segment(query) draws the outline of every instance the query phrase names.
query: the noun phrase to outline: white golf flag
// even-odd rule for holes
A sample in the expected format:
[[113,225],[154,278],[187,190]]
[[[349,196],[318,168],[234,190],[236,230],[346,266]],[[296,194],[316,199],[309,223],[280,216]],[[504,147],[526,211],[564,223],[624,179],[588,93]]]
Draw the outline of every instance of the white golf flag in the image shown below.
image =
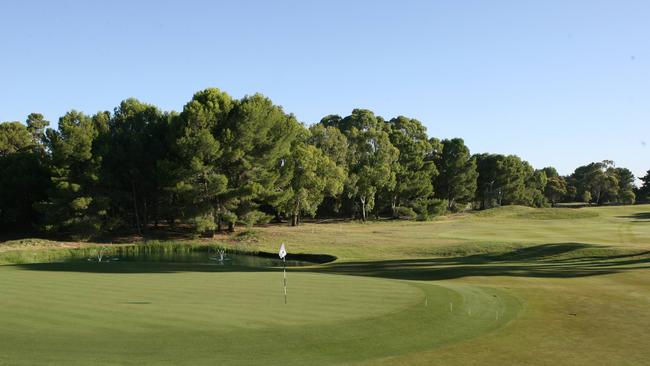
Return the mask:
[[278,254],[281,259],[284,259],[287,254],[284,243],[282,243]]

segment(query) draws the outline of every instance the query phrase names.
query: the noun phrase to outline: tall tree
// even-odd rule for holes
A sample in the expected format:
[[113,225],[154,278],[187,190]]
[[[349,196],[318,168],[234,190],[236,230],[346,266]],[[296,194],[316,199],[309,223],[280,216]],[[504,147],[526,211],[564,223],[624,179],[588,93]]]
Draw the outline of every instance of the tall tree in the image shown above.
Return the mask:
[[576,168],[571,177],[571,183],[575,185],[576,189],[578,195],[584,198],[586,196],[583,192],[589,192],[589,198],[599,205],[618,195],[618,180],[614,173],[613,164],[611,161],[605,161],[601,162],[596,162]]
[[[401,116],[392,119],[388,122],[390,143],[399,150],[399,157],[395,165],[396,183],[393,187],[389,186],[386,192],[394,217],[396,214],[396,207],[404,206],[426,211],[427,203],[433,193],[432,180],[438,173],[433,160],[433,148],[426,133],[426,129],[418,120]],[[428,211],[419,213],[427,215]]]
[[45,214],[42,228],[49,232],[58,232],[77,236],[88,237],[98,234],[101,230],[107,214],[107,200],[99,194],[96,189],[99,182],[100,158],[93,154],[93,143],[98,135],[98,128],[92,118],[80,112],[72,110],[59,119],[59,130],[46,130],[48,148],[51,153],[51,164],[52,188],[49,192],[47,201],[40,204],[38,209]]
[[111,202],[110,214],[114,220],[114,225],[125,225],[136,228],[139,233],[147,230],[150,219],[156,212],[162,192],[158,179],[157,163],[164,156],[167,148],[165,138],[168,122],[166,116],[154,106],[131,98],[121,102],[108,122],[107,130],[98,137],[99,154],[102,160],[102,184]]
[[35,142],[40,145],[45,143],[45,131],[46,127],[50,125],[49,121],[45,120],[43,115],[39,113],[31,113],[27,118],[26,125],[27,123],[27,128]]
[[613,174],[616,178],[618,182],[617,199],[620,203],[627,204],[633,204],[635,200],[635,196],[634,191],[635,187],[634,182],[635,178],[633,174],[628,168],[617,167],[612,169],[614,170],[609,174]]
[[555,177],[558,177],[559,175],[559,174],[556,168],[551,166],[541,169],[545,172],[547,178]]
[[0,230],[23,230],[30,229],[32,224],[37,220],[37,214],[33,207],[35,203],[45,199],[45,193],[49,185],[49,173],[47,169],[44,151],[36,147],[40,145],[30,133],[29,129],[17,122],[0,124]]
[[567,193],[567,185],[566,181],[563,177],[559,176],[551,176],[548,180],[545,189],[544,193],[547,198],[551,203],[554,207]]
[[318,208],[325,196],[334,196],[340,194],[343,189],[345,174],[343,168],[339,167],[321,150],[315,146],[300,142],[296,142],[290,155],[286,160],[283,168],[290,170],[292,177],[288,186],[285,190],[286,197],[281,204],[282,211],[288,213],[291,218],[291,225],[295,226],[299,224],[301,214],[315,215]]
[[229,95],[217,89],[207,89],[196,93],[190,102],[186,104],[181,114],[176,118],[175,127],[176,136],[175,149],[178,159],[176,166],[178,180],[175,187],[175,192],[179,198],[177,202],[186,219],[192,222],[199,232],[212,235],[215,230],[220,230],[223,222],[234,226],[234,220],[230,211],[235,205],[228,199],[228,181],[223,162],[223,146],[218,136],[227,125],[229,116],[235,104]]
[[646,171],[646,175],[641,178],[640,179],[642,183],[641,187],[637,190],[636,196],[637,200],[644,202],[646,202],[650,201],[650,170]]
[[24,125],[19,122],[4,122],[0,124],[0,157],[30,149],[34,146],[34,141],[28,129]]
[[367,219],[367,213],[372,210],[375,204],[377,192],[382,189],[392,189],[395,184],[395,172],[394,167],[400,152],[391,144],[389,136],[384,127],[384,120],[380,117],[376,117],[373,112],[363,109],[354,109],[351,115],[344,118],[336,116],[327,116],[320,122],[325,126],[332,126],[341,130],[345,135],[348,141],[347,160],[348,175],[345,186],[345,191],[348,197],[359,204],[360,210],[360,217],[363,222]]
[[476,160],[471,158],[469,149],[465,145],[463,140],[459,138],[447,139],[442,141],[442,151],[435,158],[435,162],[440,174],[435,178],[436,193],[439,198],[448,200],[448,208],[453,209],[460,205],[466,204],[472,201],[475,195],[478,173],[476,167]]
[[[221,166],[225,169],[230,195],[236,197],[235,202],[234,214],[241,218],[255,212],[262,201],[277,209],[280,204],[286,197],[283,188],[288,186],[291,178],[286,169],[281,169],[291,152],[291,146],[302,127],[293,115],[287,115],[280,106],[274,105],[272,101],[260,94],[245,97],[235,104],[226,124],[218,130],[219,140],[224,149]],[[230,223],[229,229],[234,230],[234,223]]]
[[[528,172],[525,185],[526,185],[525,197],[522,202],[527,205],[535,207],[548,207],[548,201],[544,194],[548,180],[546,173],[543,169],[535,170],[524,160],[524,165]],[[530,174],[531,170],[533,174]]]

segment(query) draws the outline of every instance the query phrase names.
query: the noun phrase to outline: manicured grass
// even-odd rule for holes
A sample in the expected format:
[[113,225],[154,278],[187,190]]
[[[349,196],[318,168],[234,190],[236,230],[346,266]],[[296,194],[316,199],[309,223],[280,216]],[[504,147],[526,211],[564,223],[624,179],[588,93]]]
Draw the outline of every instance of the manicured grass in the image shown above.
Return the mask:
[[314,365],[356,361],[429,349],[434,346],[471,338],[498,328],[516,316],[520,309],[519,301],[503,292],[479,287],[449,284],[442,286],[412,282],[308,273],[289,273],[289,300],[287,305],[283,304],[281,271],[225,271],[220,266],[126,263],[67,263],[1,267],[0,332],[4,341],[0,344],[0,362],[13,365],[53,364],[70,365],[109,364],[157,365],[166,364],[205,365],[221,364]]
[[[249,240],[223,239],[205,242],[245,251],[276,252],[280,242],[286,242],[289,252],[331,254],[339,257],[335,262],[289,270],[289,304],[283,305],[280,271],[186,264],[144,263],[67,263],[0,265],[0,364],[31,364],[164,364],[251,364],[480,365],[647,365],[650,355],[646,340],[650,330],[650,205],[538,210],[522,207],[508,207],[476,213],[452,215],[429,222],[326,223],[256,228]],[[23,262],[39,261],[38,242],[14,243],[0,248],[0,259],[15,256]],[[58,244],[46,242],[47,254]]]

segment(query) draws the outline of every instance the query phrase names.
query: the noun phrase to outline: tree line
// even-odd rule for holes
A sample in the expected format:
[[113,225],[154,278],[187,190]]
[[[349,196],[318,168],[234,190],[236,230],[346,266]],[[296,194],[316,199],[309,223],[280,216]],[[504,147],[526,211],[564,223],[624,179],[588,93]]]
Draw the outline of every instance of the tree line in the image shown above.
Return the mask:
[[221,230],[234,231],[237,225],[252,225],[276,220],[298,225],[303,217],[349,217],[363,219],[385,217],[425,220],[444,213],[470,209],[482,209],[511,204],[543,207],[569,202],[633,204],[637,198],[644,200],[650,196],[650,170],[643,180],[643,187],[635,188],[633,174],[610,161],[596,162],[579,167],[570,176],[560,176],[554,167],[536,169],[516,155],[472,154],[461,138],[439,139],[428,136],[422,123],[415,119],[400,116],[387,120],[366,109],[356,109],[348,116],[329,115],[309,128],[261,94],[235,99],[220,90],[212,88],[197,92],[180,113],[162,111],[155,106],[132,99],[125,100],[112,112],[104,111],[90,116],[72,109],[59,119],[58,128],[53,129],[40,113],[30,113],[25,123],[5,122],[0,124],[0,225],[5,231],[34,228],[50,234],[90,237],[105,233],[134,230],[141,234],[153,227],[185,225],[207,236]]

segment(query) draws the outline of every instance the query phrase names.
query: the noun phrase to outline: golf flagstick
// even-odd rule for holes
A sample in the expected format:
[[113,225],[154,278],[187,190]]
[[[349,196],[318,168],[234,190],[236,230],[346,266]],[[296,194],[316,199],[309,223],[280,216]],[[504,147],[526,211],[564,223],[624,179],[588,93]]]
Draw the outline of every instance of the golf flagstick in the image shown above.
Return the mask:
[[283,272],[284,292],[284,303],[287,304],[287,289],[286,268],[286,256],[287,254],[284,243],[282,243],[279,252],[279,256],[283,261]]
[[286,262],[285,258],[283,258],[283,262],[284,266],[283,269],[284,287],[284,303],[287,304],[287,288],[286,269]]

